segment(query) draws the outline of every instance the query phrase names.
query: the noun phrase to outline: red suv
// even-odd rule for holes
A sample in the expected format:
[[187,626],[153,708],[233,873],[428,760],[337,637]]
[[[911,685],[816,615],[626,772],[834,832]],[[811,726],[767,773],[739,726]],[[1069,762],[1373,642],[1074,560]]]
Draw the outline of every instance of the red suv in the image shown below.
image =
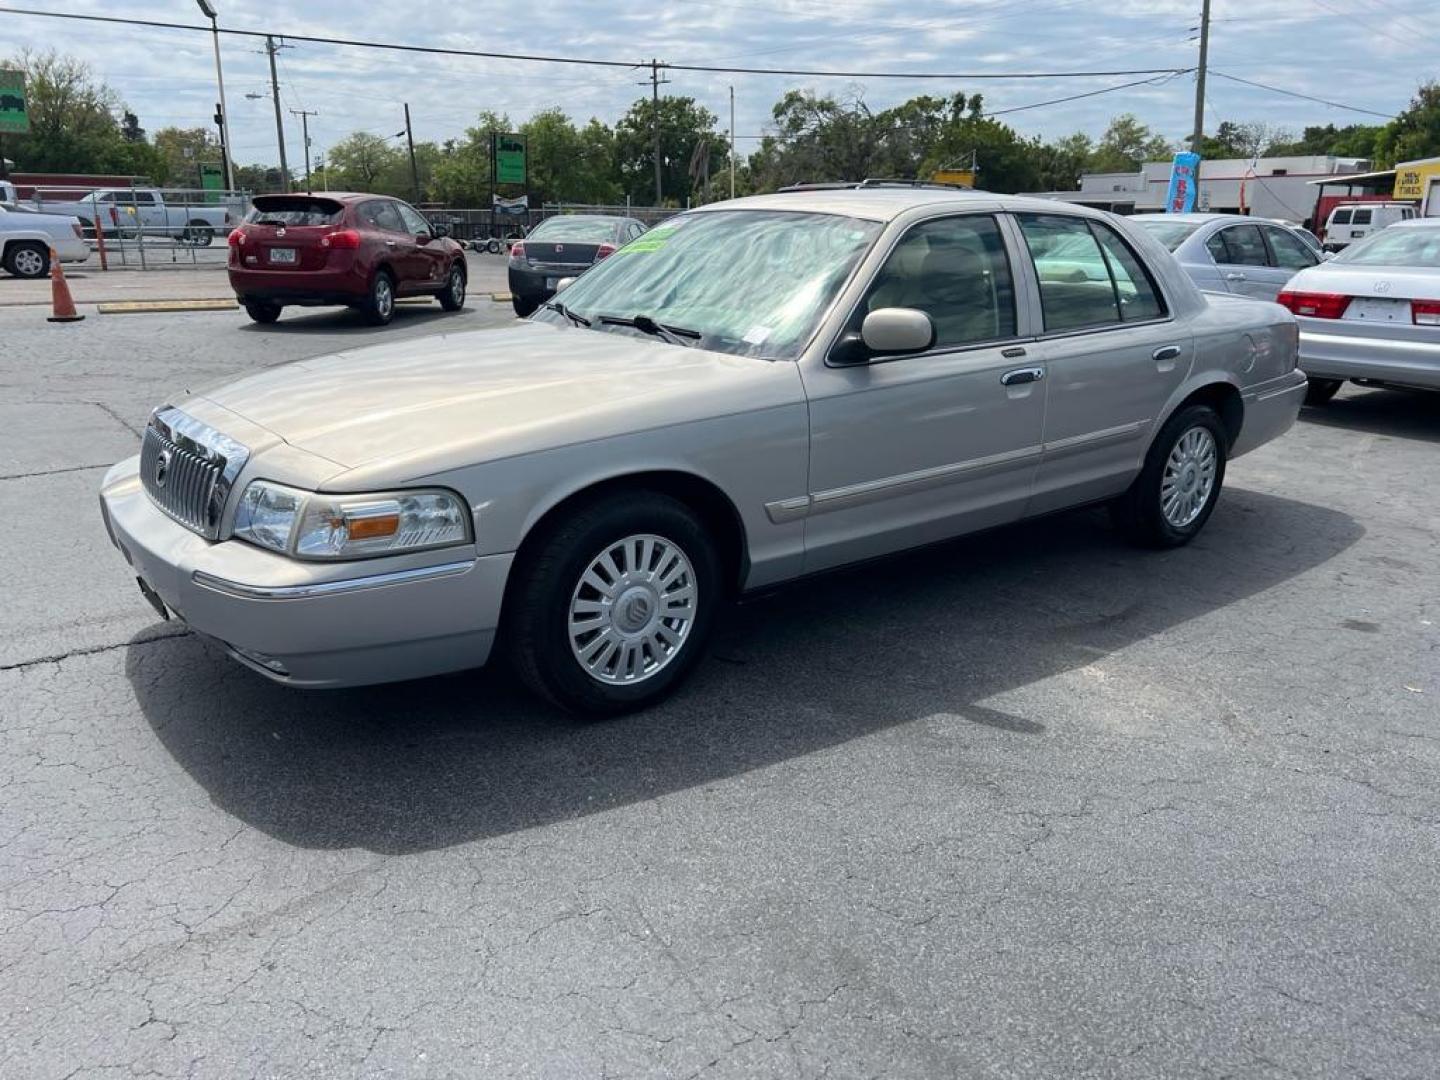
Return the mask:
[[371,323],[382,326],[392,319],[397,296],[434,295],[446,311],[460,310],[464,303],[468,268],[462,247],[447,236],[445,227],[433,225],[404,201],[380,195],[323,193],[256,196],[243,224],[229,235],[228,277],[240,303],[257,323],[274,323],[284,306],[346,305],[360,309]]

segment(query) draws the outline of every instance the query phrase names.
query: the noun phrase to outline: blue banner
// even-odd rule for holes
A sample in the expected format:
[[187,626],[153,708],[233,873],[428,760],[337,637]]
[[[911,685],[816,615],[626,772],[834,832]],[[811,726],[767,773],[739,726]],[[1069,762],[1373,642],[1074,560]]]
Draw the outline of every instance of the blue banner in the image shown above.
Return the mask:
[[1167,196],[1166,213],[1188,213],[1194,209],[1198,187],[1198,175],[1201,159],[1200,155],[1192,152],[1181,152],[1174,155],[1172,170]]

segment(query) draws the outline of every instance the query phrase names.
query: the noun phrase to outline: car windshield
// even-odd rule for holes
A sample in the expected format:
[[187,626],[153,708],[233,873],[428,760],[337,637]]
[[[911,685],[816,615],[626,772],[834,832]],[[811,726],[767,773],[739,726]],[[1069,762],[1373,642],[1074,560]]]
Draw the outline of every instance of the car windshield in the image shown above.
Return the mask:
[[1429,268],[1440,268],[1440,226],[1407,226],[1388,228],[1373,234],[1368,238],[1351,245],[1336,255],[1332,262],[1338,264]]
[[[590,270],[557,298],[571,314],[592,320],[592,329],[610,332],[634,332],[637,328],[601,323],[601,315],[627,320],[640,316],[664,326],[693,332],[700,347],[740,355],[782,359],[796,358],[814,332],[822,316],[883,227],[878,223],[831,214],[778,211],[733,210],[692,213],[666,221]],[[560,313],[546,309],[537,319],[571,325]]]
[[601,217],[561,215],[547,218],[528,233],[527,240],[562,241],[599,244],[613,241],[619,224],[618,219]]
[[342,206],[333,200],[302,197],[268,197],[257,200],[245,219],[247,223],[292,226],[321,226],[335,224],[340,221]]
[[1172,252],[1176,250],[1182,242],[1199,228],[1199,223],[1183,221],[1167,220],[1162,217],[1135,217],[1130,220],[1147,230],[1155,239]]

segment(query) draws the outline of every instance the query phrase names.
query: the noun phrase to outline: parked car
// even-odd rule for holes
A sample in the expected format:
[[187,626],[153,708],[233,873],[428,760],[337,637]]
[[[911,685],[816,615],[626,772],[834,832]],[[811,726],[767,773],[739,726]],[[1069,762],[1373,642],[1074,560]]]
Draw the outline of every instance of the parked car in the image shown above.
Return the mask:
[[78,221],[72,217],[39,213],[13,204],[0,203],[0,265],[13,276],[24,278],[40,278],[50,273],[50,250],[54,249],[64,263],[82,263],[89,257],[89,248],[84,239]]
[[1391,224],[1413,219],[1419,216],[1417,208],[1413,204],[1397,202],[1368,202],[1364,203],[1338,205],[1331,210],[1324,229],[1323,240],[1324,249],[1331,252],[1337,252],[1354,243]]
[[1199,214],[1142,214],[1129,218],[1171,251],[1180,265],[1202,290],[1233,293],[1273,302],[1294,273],[1320,263],[1322,255],[1301,241],[1292,229],[1267,220],[1235,215]]
[[76,200],[54,200],[38,196],[30,201],[33,207],[44,212],[74,216],[80,219],[88,236],[93,236],[97,219],[101,230],[107,237],[113,233],[125,238],[141,236],[166,237],[195,246],[209,246],[217,236],[226,234],[238,220],[227,206],[168,202],[160,189],[134,188],[99,189]]
[[398,296],[433,295],[448,312],[464,307],[468,270],[463,247],[448,237],[446,225],[431,225],[417,210],[400,200],[381,195],[328,193],[257,196],[243,224],[229,235],[229,278],[238,300],[256,323],[274,323],[285,306],[348,306],[359,309],[372,324],[383,325],[391,321]]
[[[1180,546],[1198,535],[1216,505],[1228,461],[1283,433],[1295,420],[1304,391],[1294,317],[1278,306],[1201,293],[1147,233],[1100,211],[955,189],[875,186],[772,194],[705,206],[671,220],[579,277],[551,306],[510,327],[381,345],[268,370],[156,410],[138,456],[115,465],[102,483],[103,518],[146,595],[267,677],[300,688],[374,683],[478,666],[501,647],[530,686],[572,711],[614,714],[659,700],[695,666],[726,596],[1078,504],[1108,501],[1122,530],[1147,545]],[[1070,266],[1083,239],[1109,268],[1105,282],[1075,280]],[[1051,267],[1042,252],[1058,249],[1067,261]]]
[[510,245],[508,280],[514,311],[521,317],[527,316],[555,293],[558,281],[576,276],[645,232],[644,224],[631,218],[577,214],[553,216],[544,220],[522,239]]
[[1299,323],[1301,364],[1311,379],[1306,403],[1317,406],[1329,402],[1347,379],[1365,384],[1440,391],[1440,218],[1423,218],[1397,223],[1350,246],[1330,260],[1296,275],[1278,299],[1296,315]]

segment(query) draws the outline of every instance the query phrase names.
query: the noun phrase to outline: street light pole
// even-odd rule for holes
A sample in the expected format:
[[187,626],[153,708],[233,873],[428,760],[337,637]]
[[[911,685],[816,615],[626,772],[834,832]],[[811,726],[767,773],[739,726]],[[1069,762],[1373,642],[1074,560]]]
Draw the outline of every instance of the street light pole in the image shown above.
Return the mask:
[[232,145],[228,122],[228,109],[226,105],[217,17],[217,12],[210,0],[197,0],[197,4],[202,12],[211,22],[221,120],[222,154],[226,187],[230,192],[235,189],[231,146]]

